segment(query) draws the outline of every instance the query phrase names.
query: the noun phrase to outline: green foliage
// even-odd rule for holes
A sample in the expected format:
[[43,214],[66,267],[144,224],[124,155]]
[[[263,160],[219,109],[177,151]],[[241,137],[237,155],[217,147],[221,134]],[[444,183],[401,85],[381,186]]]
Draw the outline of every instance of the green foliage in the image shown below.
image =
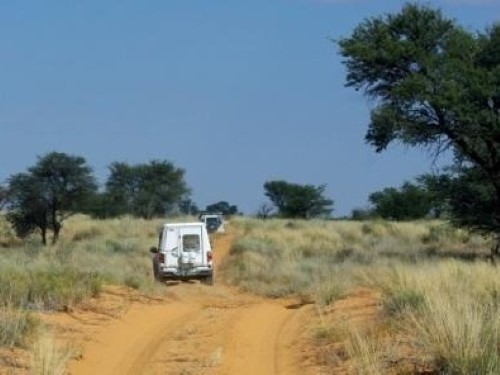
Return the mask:
[[7,207],[9,211],[7,217],[20,237],[25,237],[37,229],[40,230],[43,244],[47,242],[46,236],[48,230],[53,231],[53,244],[57,241],[64,220],[72,214],[81,210],[90,195],[97,189],[90,166],[88,167],[84,158],[56,152],[52,152],[38,158],[38,162],[25,173],[20,173],[10,177],[8,191],[8,203]]
[[188,188],[184,179],[184,170],[177,168],[171,162],[165,161],[152,161],[147,164],[130,165],[126,163],[116,162],[109,167],[110,175],[107,181],[105,194],[96,199],[97,217],[111,217],[129,214],[134,216],[148,219],[155,217],[163,216],[174,209],[189,192]]
[[410,220],[423,218],[429,215],[433,207],[433,203],[430,195],[427,191],[412,183],[406,182],[400,189],[392,188],[386,188],[381,191],[373,193],[369,196],[369,200],[374,207],[373,211],[374,215],[385,219],[400,220]]
[[333,201],[324,197],[325,185],[316,186],[312,185],[302,185],[288,182],[281,180],[269,181],[264,184],[265,194],[275,206],[278,211],[278,215],[284,218],[299,218],[308,219],[316,217],[320,217],[329,216],[332,210]]
[[371,120],[365,140],[381,152],[393,141],[399,141],[407,145],[428,147],[439,153],[449,147],[454,153],[458,161],[469,163],[482,171],[495,190],[493,209],[495,229],[500,230],[500,120],[500,24],[496,24],[479,35],[464,29],[435,9],[415,3],[408,3],[397,13],[367,19],[357,26],[350,37],[341,39],[338,43],[347,69],[346,85],[365,92],[376,104],[371,114]]
[[452,222],[459,227],[463,226],[483,232],[496,231],[497,227],[495,207],[496,201],[496,196],[495,189],[488,178],[482,170],[477,167],[462,167],[453,170],[446,174],[436,175],[426,175],[420,176],[420,180],[427,186],[428,191],[432,193],[447,205],[447,212]]
[[351,215],[350,219],[353,220],[360,220],[358,221],[368,220],[376,218],[376,217],[375,213],[373,209],[368,207],[369,208],[355,208],[351,211]]
[[0,303],[16,307],[27,308],[40,308],[52,310],[57,310],[61,309],[65,306],[80,302],[85,298],[98,295],[101,290],[103,281],[101,277],[95,273],[82,271],[68,267],[52,266],[54,267],[29,269],[22,270],[17,268],[4,268],[0,276]]
[[192,201],[193,200],[189,198],[185,198],[180,201],[178,205],[180,213],[184,215],[197,215],[200,211],[196,203]]
[[219,212],[226,216],[229,216],[238,214],[238,207],[235,205],[231,205],[226,201],[220,201],[213,204],[209,205],[206,206],[206,211],[209,212]]

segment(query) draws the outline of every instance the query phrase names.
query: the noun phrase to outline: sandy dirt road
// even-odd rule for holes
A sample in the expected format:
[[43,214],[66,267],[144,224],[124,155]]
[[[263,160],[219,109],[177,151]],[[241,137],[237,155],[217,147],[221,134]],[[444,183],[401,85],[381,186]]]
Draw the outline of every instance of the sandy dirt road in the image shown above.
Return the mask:
[[[234,288],[224,283],[223,275],[216,269],[218,280],[215,286],[202,285],[196,282],[166,285],[168,298],[164,301],[152,303],[134,302],[120,319],[115,319],[96,329],[83,345],[81,359],[70,362],[69,373],[74,375],[89,374],[223,374],[232,375],[303,374],[300,357],[300,350],[297,340],[304,327],[304,317],[310,307],[294,308],[285,301],[270,300],[239,292]],[[214,248],[218,264],[227,256],[232,239],[230,234],[216,238]]]

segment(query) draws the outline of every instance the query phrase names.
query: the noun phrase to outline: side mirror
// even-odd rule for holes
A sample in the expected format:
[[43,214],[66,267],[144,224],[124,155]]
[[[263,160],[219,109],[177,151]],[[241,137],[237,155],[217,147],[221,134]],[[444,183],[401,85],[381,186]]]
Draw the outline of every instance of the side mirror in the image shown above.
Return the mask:
[[158,253],[158,248],[156,247],[150,247],[150,252],[155,254]]

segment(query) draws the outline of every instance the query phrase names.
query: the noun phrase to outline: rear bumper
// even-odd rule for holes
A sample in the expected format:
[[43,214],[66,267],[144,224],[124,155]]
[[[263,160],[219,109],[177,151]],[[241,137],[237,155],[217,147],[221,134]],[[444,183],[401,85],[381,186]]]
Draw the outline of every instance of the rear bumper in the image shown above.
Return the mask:
[[197,268],[182,269],[174,268],[161,268],[159,274],[160,277],[165,280],[176,280],[199,279],[203,279],[213,274],[213,269],[206,267],[199,267]]

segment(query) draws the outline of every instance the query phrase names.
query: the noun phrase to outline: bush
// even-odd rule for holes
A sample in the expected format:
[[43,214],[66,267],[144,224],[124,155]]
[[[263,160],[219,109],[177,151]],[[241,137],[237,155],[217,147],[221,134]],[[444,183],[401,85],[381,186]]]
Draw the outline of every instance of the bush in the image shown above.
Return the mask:
[[95,296],[99,294],[102,288],[103,278],[94,273],[81,271],[70,268],[63,268],[49,267],[47,268],[22,270],[13,268],[4,270],[0,275],[0,302],[5,306],[10,305],[22,308],[58,310],[70,305],[77,303],[88,297]]

